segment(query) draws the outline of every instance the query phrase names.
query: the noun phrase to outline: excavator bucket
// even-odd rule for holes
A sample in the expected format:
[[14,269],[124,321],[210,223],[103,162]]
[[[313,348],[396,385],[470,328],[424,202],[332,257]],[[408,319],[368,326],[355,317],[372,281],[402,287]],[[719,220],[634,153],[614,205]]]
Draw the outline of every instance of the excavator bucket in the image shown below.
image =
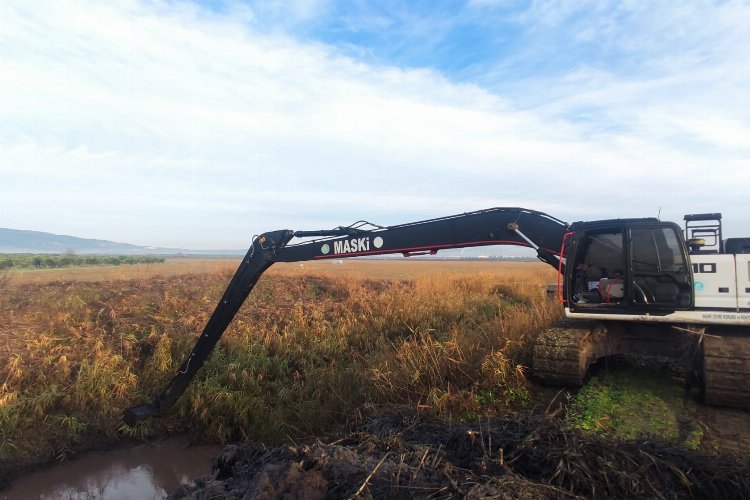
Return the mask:
[[122,418],[125,423],[130,426],[133,426],[142,421],[157,415],[159,412],[153,404],[143,404],[128,408],[123,414]]

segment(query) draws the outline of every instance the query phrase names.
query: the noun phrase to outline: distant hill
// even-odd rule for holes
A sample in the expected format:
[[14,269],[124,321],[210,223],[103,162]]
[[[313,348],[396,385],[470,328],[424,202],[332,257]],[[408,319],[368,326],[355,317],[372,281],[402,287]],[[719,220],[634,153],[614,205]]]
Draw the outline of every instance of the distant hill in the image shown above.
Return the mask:
[[[152,255],[171,256],[175,255],[198,256],[243,256],[248,249],[190,250],[186,249],[143,246],[97,239],[88,239],[36,231],[0,228],[0,253],[62,254],[70,252],[80,255],[90,254],[107,255]],[[504,246],[506,247],[453,249],[443,250],[436,256],[426,256],[422,259],[437,260],[448,259],[481,260],[526,259],[535,260],[534,251],[525,248]],[[375,258],[402,258],[394,256],[380,256]]]
[[0,253],[56,253],[60,254],[68,252],[79,254],[130,255],[225,255],[229,256],[244,255],[245,250],[191,250],[175,248],[163,248],[142,246],[96,239],[88,239],[65,235],[59,235],[45,232],[0,228]]

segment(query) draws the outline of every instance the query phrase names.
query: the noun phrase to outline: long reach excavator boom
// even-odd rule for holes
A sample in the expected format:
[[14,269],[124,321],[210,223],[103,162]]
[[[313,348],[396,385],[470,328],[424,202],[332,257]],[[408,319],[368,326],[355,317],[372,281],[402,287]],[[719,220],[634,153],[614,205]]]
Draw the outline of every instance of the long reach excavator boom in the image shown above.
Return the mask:
[[[127,408],[122,419],[131,426],[147,418],[160,415],[171,407],[183,393],[201,367],[263,273],[276,262],[292,262],[394,254],[410,256],[438,253],[438,250],[493,245],[514,245],[534,248],[540,259],[557,269],[561,268],[560,255],[562,243],[568,227],[566,223],[544,213],[520,208],[494,208],[484,210],[389,227],[378,226],[364,222],[329,230],[307,231],[278,230],[261,234],[255,238],[211,316],[192,351],[164,390],[150,403]],[[294,238],[315,238],[294,244],[289,243]]]

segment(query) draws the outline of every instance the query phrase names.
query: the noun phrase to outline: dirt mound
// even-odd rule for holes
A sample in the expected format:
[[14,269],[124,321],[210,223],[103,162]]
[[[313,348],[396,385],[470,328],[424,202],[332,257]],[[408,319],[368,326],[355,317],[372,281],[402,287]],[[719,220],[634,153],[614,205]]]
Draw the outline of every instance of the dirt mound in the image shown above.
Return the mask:
[[709,455],[691,452],[653,441],[614,441],[565,429],[559,420],[547,418],[518,421],[493,420],[475,424],[449,427],[439,423],[420,421],[410,417],[391,417],[374,421],[361,430],[328,443],[319,441],[310,444],[267,448],[230,445],[216,461],[213,475],[182,487],[170,498],[273,498],[296,499],[334,498],[493,498],[522,499],[562,498],[750,498],[750,462],[746,457]]

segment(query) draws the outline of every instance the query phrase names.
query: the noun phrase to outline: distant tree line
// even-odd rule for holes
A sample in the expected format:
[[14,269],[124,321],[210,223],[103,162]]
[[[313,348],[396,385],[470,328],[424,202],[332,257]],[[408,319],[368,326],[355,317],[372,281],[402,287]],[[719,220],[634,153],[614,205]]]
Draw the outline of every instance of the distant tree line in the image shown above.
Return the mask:
[[15,268],[62,268],[78,266],[96,266],[162,263],[166,260],[162,257],[136,255],[132,256],[80,255],[67,253],[65,254],[0,254],[0,270]]

